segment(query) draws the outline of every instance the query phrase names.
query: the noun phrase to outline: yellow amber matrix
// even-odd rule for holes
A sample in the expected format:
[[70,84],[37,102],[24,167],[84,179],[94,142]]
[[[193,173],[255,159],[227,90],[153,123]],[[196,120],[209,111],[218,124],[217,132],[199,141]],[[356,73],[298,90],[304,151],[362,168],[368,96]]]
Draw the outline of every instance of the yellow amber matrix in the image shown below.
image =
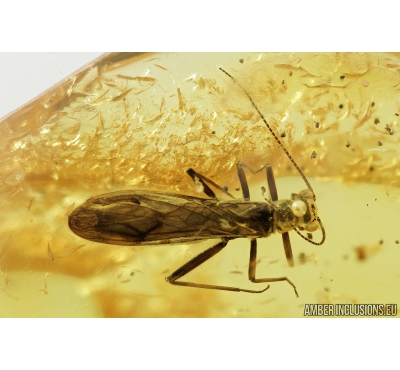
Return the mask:
[[[20,316],[202,317],[303,317],[305,305],[315,303],[399,303],[398,284],[400,278],[396,263],[400,256],[398,227],[399,199],[399,169],[400,59],[398,54],[366,53],[231,53],[135,54],[105,54],[0,122],[0,218],[0,316]],[[237,199],[241,197],[240,184],[236,174],[236,163],[240,161],[257,170],[269,162],[274,169],[279,197],[285,199],[306,188],[296,170],[276,143],[241,89],[218,68],[230,72],[247,90],[273,129],[313,186],[318,206],[328,237],[323,246],[313,246],[293,233],[291,237],[295,267],[287,266],[281,240],[277,235],[259,240],[257,273],[267,277],[288,276],[298,289],[298,299],[289,284],[275,283],[265,292],[257,295],[180,287],[167,284],[164,278],[193,257],[217,242],[213,240],[185,244],[135,247],[101,244],[82,239],[68,228],[68,214],[91,197],[109,192],[136,189],[200,196],[186,170],[191,168],[229,190]],[[217,256],[189,274],[191,281],[254,288],[246,279],[249,259],[249,240],[236,238]],[[264,201],[262,187],[266,187],[265,172],[249,177],[251,200]]]

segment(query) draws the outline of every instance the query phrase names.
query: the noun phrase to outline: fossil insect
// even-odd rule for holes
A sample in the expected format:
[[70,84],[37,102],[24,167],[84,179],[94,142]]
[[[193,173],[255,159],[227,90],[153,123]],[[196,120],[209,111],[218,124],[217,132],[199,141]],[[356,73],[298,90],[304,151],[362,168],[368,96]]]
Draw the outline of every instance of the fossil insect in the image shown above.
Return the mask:
[[[317,214],[316,198],[310,184],[294,160],[269,125],[249,94],[235,78],[220,68],[227,75],[242,89],[279,145],[302,177],[308,188],[292,195],[290,199],[279,200],[271,165],[267,165],[256,171],[243,163],[237,163],[237,171],[244,199],[236,199],[225,189],[191,168],[186,171],[194,182],[196,188],[209,197],[203,198],[179,194],[139,190],[118,191],[92,197],[72,212],[68,220],[70,229],[79,236],[85,239],[101,243],[130,246],[181,243],[210,239],[220,239],[220,242],[196,256],[167,277],[166,281],[174,285],[239,292],[260,293],[266,291],[270,286],[260,290],[253,290],[227,286],[214,285],[182,281],[180,279],[222,250],[231,239],[242,238],[250,239],[250,255],[248,275],[250,281],[254,283],[264,283],[286,281],[291,285],[298,297],[296,286],[286,277],[264,278],[256,278],[257,238],[265,238],[276,232],[281,233],[286,257],[290,266],[294,265],[292,250],[288,232],[294,230],[303,238],[312,244],[321,245],[325,240],[325,231],[321,221]],[[249,189],[244,169],[254,174],[265,169],[271,199],[265,198],[265,202],[251,201]],[[301,234],[299,230],[313,232],[320,228],[322,232],[321,242],[316,242]],[[219,199],[210,186],[216,188],[232,199],[226,200]]]

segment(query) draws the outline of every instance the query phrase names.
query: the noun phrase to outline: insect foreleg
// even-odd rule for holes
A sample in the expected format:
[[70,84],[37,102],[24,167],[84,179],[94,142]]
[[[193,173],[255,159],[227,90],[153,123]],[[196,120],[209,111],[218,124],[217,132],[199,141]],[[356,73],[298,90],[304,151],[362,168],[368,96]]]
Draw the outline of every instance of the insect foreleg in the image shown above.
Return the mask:
[[251,239],[250,258],[249,263],[249,267],[248,276],[250,281],[254,283],[273,282],[283,281],[287,281],[294,289],[296,296],[298,297],[297,289],[296,288],[294,284],[286,277],[271,278],[267,278],[257,279],[255,276],[256,272],[257,256],[257,239]]
[[224,248],[228,244],[229,239],[224,239],[219,243],[201,253],[172,273],[170,276],[166,277],[166,281],[174,285],[178,285],[183,286],[199,288],[221,290],[239,292],[257,293],[261,293],[268,289],[269,285],[263,290],[250,290],[233,287],[204,284],[190,282],[176,281],[187,274],[199,266],[212,257]]
[[[274,201],[278,200],[278,196],[276,184],[275,182],[272,168],[270,164],[265,165],[260,169],[256,171],[244,163],[238,161],[237,165],[237,169],[238,175],[241,185],[243,196],[246,201],[250,200],[250,194],[246,177],[244,172],[244,168],[248,169],[253,175],[262,171],[265,167],[269,191],[271,196],[271,200]],[[288,231],[282,234],[283,243],[286,257],[289,265],[292,266],[294,265],[293,256]]]
[[[268,164],[264,167],[266,167],[266,172],[268,185],[272,201],[277,201],[278,199],[278,195],[276,185],[274,178],[272,167]],[[282,234],[282,237],[284,248],[285,253],[288,264],[292,267],[294,264],[293,255],[290,241],[289,234],[290,233],[286,232]]]

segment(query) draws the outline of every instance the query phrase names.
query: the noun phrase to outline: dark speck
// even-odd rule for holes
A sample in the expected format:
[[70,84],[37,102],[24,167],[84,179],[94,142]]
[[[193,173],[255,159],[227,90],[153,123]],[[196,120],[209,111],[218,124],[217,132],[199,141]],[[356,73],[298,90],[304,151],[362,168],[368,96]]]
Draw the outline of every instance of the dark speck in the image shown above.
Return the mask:
[[340,78],[341,79],[343,80],[345,77],[344,75],[341,75]]
[[390,135],[393,135],[393,132],[391,128],[386,124],[385,129]]
[[342,104],[340,104],[339,107],[341,109],[345,106]]

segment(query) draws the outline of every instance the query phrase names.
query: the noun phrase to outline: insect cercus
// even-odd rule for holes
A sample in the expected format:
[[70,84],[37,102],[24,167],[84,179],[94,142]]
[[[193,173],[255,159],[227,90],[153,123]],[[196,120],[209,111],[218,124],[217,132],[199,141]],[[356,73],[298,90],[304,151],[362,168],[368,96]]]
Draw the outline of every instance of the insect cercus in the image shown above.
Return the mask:
[[[252,290],[233,287],[181,281],[180,279],[222,250],[230,240],[238,238],[250,238],[250,255],[248,275],[250,281],[254,283],[264,283],[282,281],[287,281],[298,295],[295,285],[286,277],[264,278],[256,278],[257,238],[267,237],[276,232],[281,233],[288,265],[293,266],[293,256],[288,232],[294,230],[303,238],[314,245],[322,245],[325,240],[325,231],[317,212],[315,195],[311,186],[303,173],[267,122],[249,94],[233,76],[219,68],[227,75],[242,89],[247,96],[276,141],[286,154],[309,188],[292,195],[291,199],[279,199],[271,166],[267,165],[256,172],[243,163],[237,163],[237,171],[244,199],[236,199],[224,188],[192,169],[186,171],[193,180],[196,187],[206,194],[209,198],[203,198],[179,194],[137,190],[119,191],[95,196],[90,198],[71,213],[68,220],[70,229],[76,234],[85,239],[101,243],[130,246],[180,243],[197,241],[207,239],[221,239],[218,243],[195,257],[168,276],[165,280],[174,285],[239,292],[260,293],[268,289],[270,285],[260,290]],[[265,198],[265,202],[255,202],[250,200],[250,194],[244,168],[254,173],[265,169],[271,199]],[[316,242],[301,234],[299,230],[313,232],[320,228],[322,232],[321,242]],[[227,200],[219,199],[209,185],[223,192],[233,199]]]

